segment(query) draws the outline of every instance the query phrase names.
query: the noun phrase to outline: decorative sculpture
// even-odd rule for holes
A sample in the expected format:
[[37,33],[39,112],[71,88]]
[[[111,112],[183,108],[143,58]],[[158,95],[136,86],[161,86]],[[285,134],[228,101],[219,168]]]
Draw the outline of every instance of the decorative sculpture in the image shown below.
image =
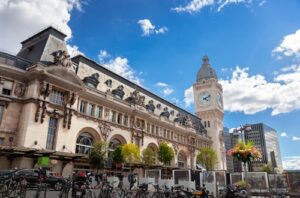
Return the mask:
[[70,55],[66,52],[68,51],[63,50],[59,50],[54,52],[50,55],[54,56],[54,64],[57,65],[61,65],[68,68],[72,66],[72,62],[70,58]]

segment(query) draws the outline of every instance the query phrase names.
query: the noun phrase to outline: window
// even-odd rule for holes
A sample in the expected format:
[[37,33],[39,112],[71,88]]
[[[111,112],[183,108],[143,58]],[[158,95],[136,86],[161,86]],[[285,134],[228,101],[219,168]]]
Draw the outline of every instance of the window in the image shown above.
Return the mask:
[[12,88],[13,86],[13,82],[11,81],[4,81],[3,89],[2,90],[2,94],[5,95],[11,95]]
[[76,142],[76,153],[84,154],[88,155],[90,153],[92,146],[94,142],[93,138],[90,134],[85,132],[86,133],[82,133],[78,138]]
[[207,121],[207,127],[210,128],[210,121]]
[[167,138],[170,139],[170,132],[171,131],[167,130]]
[[156,134],[158,137],[159,133],[159,128],[160,127],[156,126]]
[[171,137],[172,141],[174,139],[174,135],[172,130],[171,132]]
[[126,115],[124,115],[123,124],[124,126],[128,126],[128,116]]
[[166,138],[166,129],[163,129],[163,137]]
[[111,111],[110,117],[111,115],[110,120],[111,122],[115,122],[116,120],[116,112],[115,111]]
[[151,125],[151,133],[154,134],[155,132],[155,126],[153,125]]
[[150,131],[150,125],[151,124],[147,123],[147,129],[146,129],[149,134]]
[[85,101],[81,101],[80,106],[80,111],[81,113],[85,113],[87,108],[87,102]]
[[181,153],[179,153],[178,156],[178,167],[183,168],[185,167],[185,160],[186,162],[185,156]]
[[206,121],[204,121],[204,126],[206,129]]
[[95,115],[94,114],[94,110],[95,106],[92,104],[88,103],[87,106],[87,114],[91,116]]
[[102,118],[102,114],[103,108],[101,106],[97,106],[95,112],[95,117],[98,118]]
[[0,105],[0,125],[2,120],[2,119],[4,112],[4,105]]
[[52,90],[49,97],[50,101],[51,102],[55,104],[62,105],[63,105],[64,101],[63,93],[61,92],[56,90]]
[[48,132],[46,144],[46,149],[48,149],[53,150],[54,148],[55,139],[57,126],[57,119],[55,118],[50,118],[49,123]]
[[4,137],[0,137],[0,145],[3,145],[4,143],[5,138]]
[[122,114],[120,113],[118,113],[117,119],[117,123],[121,125],[122,123]]

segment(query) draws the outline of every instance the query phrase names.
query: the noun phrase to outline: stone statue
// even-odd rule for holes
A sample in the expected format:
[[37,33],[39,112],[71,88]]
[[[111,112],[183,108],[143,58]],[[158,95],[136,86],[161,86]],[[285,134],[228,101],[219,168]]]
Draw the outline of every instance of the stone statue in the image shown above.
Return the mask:
[[52,53],[52,54],[54,57],[54,64],[57,65],[61,65],[65,67],[67,67],[67,68],[72,66],[72,62],[70,58],[70,55],[68,55],[67,51],[63,50],[59,50]]

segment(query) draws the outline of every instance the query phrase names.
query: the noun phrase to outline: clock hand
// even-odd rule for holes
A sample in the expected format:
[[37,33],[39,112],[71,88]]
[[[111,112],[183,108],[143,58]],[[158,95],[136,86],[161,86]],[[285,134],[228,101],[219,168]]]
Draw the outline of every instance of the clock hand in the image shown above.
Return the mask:
[[202,99],[208,101],[208,98],[210,98],[210,95],[207,96]]

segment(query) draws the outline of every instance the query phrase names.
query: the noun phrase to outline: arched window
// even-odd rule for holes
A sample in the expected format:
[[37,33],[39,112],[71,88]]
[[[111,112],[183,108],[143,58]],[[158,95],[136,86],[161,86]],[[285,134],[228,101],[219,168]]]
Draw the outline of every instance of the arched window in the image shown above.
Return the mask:
[[179,154],[178,152],[178,159],[177,157],[178,161],[177,159],[178,167],[183,168],[185,167],[186,163],[186,158],[184,154],[180,152]]
[[90,153],[92,146],[93,148],[94,141],[93,137],[88,133],[84,132],[86,133],[82,133],[77,139],[76,144],[76,153],[84,154],[88,155]]

